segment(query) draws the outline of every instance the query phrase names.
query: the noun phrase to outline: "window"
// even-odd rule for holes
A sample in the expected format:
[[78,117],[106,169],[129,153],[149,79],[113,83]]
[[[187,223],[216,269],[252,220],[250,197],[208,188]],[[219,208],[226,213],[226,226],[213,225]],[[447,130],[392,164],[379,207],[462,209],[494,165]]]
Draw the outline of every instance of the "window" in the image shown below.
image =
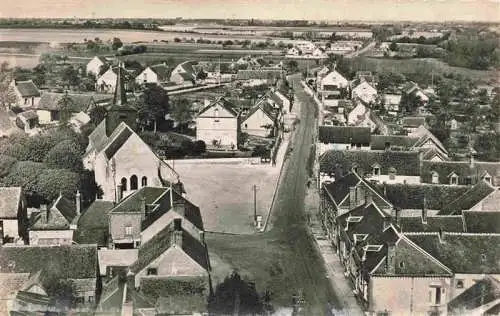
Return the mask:
[[404,262],[402,260],[400,263],[399,261],[399,266],[400,268],[404,268],[405,266]]
[[51,121],[59,121],[60,119],[60,115],[59,111],[50,111],[51,119]]
[[25,105],[28,104],[28,98],[24,98],[24,103]]
[[141,180],[141,186],[143,187],[147,186],[147,177],[145,176],[143,176]]
[[436,172],[432,172],[432,183],[436,183],[435,184],[439,183],[439,174]]
[[467,185],[471,185],[472,183],[472,179],[469,175],[467,178],[466,176],[465,183]]
[[140,245],[140,241],[136,241],[135,244],[135,248],[138,248]]
[[122,191],[127,191],[127,180],[125,177],[121,179],[121,183]]
[[390,142],[385,142],[385,150],[390,150],[391,147]]
[[394,167],[390,167],[388,171],[389,171],[389,179],[394,180],[396,176],[397,172],[397,171]]
[[431,286],[429,290],[429,302],[433,305],[440,305],[441,303],[441,297],[442,291],[441,287],[437,286]]
[[453,185],[457,185],[458,183],[458,176],[454,175],[450,177],[450,184]]
[[460,279],[457,279],[456,282],[456,288],[458,288],[459,289],[464,288],[464,280]]
[[248,128],[248,124],[245,123],[244,126],[245,130],[246,129]]
[[133,232],[132,226],[126,226],[125,229],[125,235],[127,236],[131,236]]
[[215,122],[219,122],[219,110],[216,108],[214,111]]
[[489,176],[485,176],[483,179],[487,182],[491,184],[492,184],[491,177]]
[[130,179],[130,189],[133,190],[137,190],[138,188],[138,179],[136,175],[132,175]]
[[378,165],[374,165],[373,168],[373,175],[375,176],[379,176],[380,174],[380,166]]
[[88,298],[88,302],[92,303],[94,301],[94,297],[93,296],[89,296]]
[[157,275],[157,268],[148,268],[147,271],[147,275]]

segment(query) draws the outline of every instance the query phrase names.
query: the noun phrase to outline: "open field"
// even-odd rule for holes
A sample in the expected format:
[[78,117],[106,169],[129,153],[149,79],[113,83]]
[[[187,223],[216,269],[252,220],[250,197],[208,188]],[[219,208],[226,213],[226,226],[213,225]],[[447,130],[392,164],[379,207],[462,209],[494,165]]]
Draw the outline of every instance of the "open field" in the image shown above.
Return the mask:
[[245,234],[255,233],[253,221],[254,208],[253,199],[253,185],[257,185],[257,214],[262,215],[265,221],[270,206],[279,174],[279,167],[273,167],[269,165],[229,164],[194,162],[183,160],[174,162],[175,170],[179,173],[187,194],[188,199],[200,207],[206,231],[212,231]]
[[498,73],[492,70],[490,71],[475,70],[464,68],[450,66],[444,62],[436,59],[427,58],[425,59],[420,58],[406,59],[390,59],[378,58],[362,57],[351,60],[355,67],[355,69],[378,72],[389,71],[404,73],[412,73],[418,70],[430,73],[438,74],[453,73],[460,74],[473,80],[478,80],[487,81],[490,79],[498,79]]

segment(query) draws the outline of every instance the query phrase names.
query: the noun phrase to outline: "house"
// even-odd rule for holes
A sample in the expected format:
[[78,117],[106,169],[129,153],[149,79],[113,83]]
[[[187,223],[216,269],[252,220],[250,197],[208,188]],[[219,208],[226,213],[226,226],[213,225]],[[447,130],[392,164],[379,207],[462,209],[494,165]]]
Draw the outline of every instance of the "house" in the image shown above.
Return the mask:
[[382,120],[370,109],[363,104],[364,103],[359,102],[347,115],[347,123],[349,126],[366,127],[370,128],[370,132],[373,133],[378,130],[380,132],[384,134],[388,134],[387,128]]
[[204,141],[209,146],[227,147],[232,149],[236,149],[238,144],[238,128],[239,115],[236,111],[234,105],[222,97],[219,97],[201,109],[196,119],[196,139]]
[[462,195],[453,200],[450,201],[443,207],[439,213],[441,215],[453,215],[460,214],[464,211],[491,212],[500,212],[500,192],[498,188],[493,186],[488,182],[483,179],[470,188]]
[[117,203],[109,212],[109,239],[108,244],[110,249],[128,249],[137,248],[147,242],[157,234],[159,230],[171,223],[174,219],[179,218],[184,220],[184,229],[196,238],[199,238],[203,231],[203,224],[199,208],[192,204],[177,191],[173,188],[149,187],[143,187]]
[[75,302],[83,305],[92,306],[96,300],[98,268],[97,253],[97,246],[91,245],[30,246],[18,246],[0,247],[0,273],[22,273],[35,274],[42,270],[39,283],[44,288],[57,286],[58,282],[71,281],[74,287],[74,292]]
[[402,96],[401,95],[393,94],[384,94],[383,97],[384,102],[384,106],[387,112],[390,114],[394,116],[398,114]]
[[15,98],[15,104],[19,107],[24,109],[29,107],[36,106],[41,97],[41,93],[38,88],[33,82],[32,80],[20,81],[15,79],[10,83],[9,88],[14,92]]
[[286,113],[286,111],[290,110],[291,105],[291,101],[286,92],[278,90],[276,90],[269,94],[269,101],[274,104],[275,107]]
[[134,79],[132,75],[128,71],[123,68],[123,64],[115,67],[111,67],[103,74],[97,78],[96,85],[96,91],[100,93],[114,93],[116,86],[117,79],[120,68],[123,83],[125,89],[128,89],[128,82]]
[[28,224],[27,207],[27,203],[23,191],[21,187],[0,187],[0,245],[8,243],[24,243],[27,239],[28,236],[27,231]]
[[402,91],[404,96],[409,97],[411,96],[419,99],[423,105],[428,104],[429,98],[428,96],[423,89],[418,86],[419,85],[414,82],[410,81],[403,87],[403,91]]
[[420,126],[422,126],[426,127],[427,125],[425,116],[405,116],[407,117],[403,117],[401,125],[402,125],[405,130],[410,134],[417,130]]
[[486,162],[476,161],[471,157],[470,161],[437,161],[423,160],[421,168],[421,178],[423,183],[430,183],[454,185],[472,185],[484,180],[494,186],[500,186],[500,163],[496,162]]
[[351,93],[353,101],[354,100],[359,100],[366,105],[375,103],[377,98],[377,89],[373,87],[370,83],[365,80],[362,80],[358,85],[353,88]]
[[71,245],[73,242],[73,234],[76,229],[81,210],[81,197],[79,192],[76,193],[76,203],[73,203],[61,194],[48,208],[45,204],[40,206],[40,211],[32,213],[31,215],[29,231],[29,245]]
[[348,94],[349,83],[348,80],[335,70],[333,70],[322,78],[317,84],[318,88],[317,89],[321,99],[323,103],[325,99],[343,99],[347,98]]
[[299,56],[303,54],[301,50],[295,46],[287,50],[287,55],[290,56]]
[[318,149],[320,154],[330,149],[340,150],[349,149],[353,149],[364,150],[369,149],[370,139],[370,128],[366,127],[344,126],[319,126],[319,132],[318,141],[320,145]]
[[16,119],[16,123],[17,127],[21,128],[24,132],[29,133],[36,132],[38,126],[39,120],[39,118],[35,110],[28,110],[17,114]]
[[314,48],[311,54],[313,57],[320,58],[327,58],[328,56],[325,52],[325,50],[324,49],[320,47],[315,47],[317,48]]
[[242,132],[252,135],[261,137],[276,136],[278,129],[280,126],[281,115],[280,109],[274,107],[264,98],[260,99],[242,119],[240,126]]
[[500,311],[500,282],[492,276],[487,275],[482,279],[478,280],[476,283],[456,297],[448,303],[448,315],[478,315],[498,315]]
[[95,56],[87,63],[86,68],[86,74],[90,73],[96,76],[96,77],[100,74],[101,68],[102,66],[107,65],[109,64],[108,60],[105,57],[101,56]]
[[106,201],[97,199],[78,217],[77,228],[73,235],[74,241],[78,244],[95,244],[100,248],[108,246],[109,226],[109,214],[115,205],[115,201]]
[[243,81],[243,84],[249,86],[255,86],[265,84],[273,85],[279,79],[283,78],[284,74],[281,69],[270,69],[266,70],[262,69],[256,70],[243,70],[239,69],[236,75],[236,80]]
[[414,151],[396,151],[348,150],[330,150],[323,153],[319,158],[320,168],[320,173],[325,174],[337,174],[339,169],[344,173],[354,170],[359,174],[373,182],[400,183],[406,183],[411,184],[420,183],[420,164],[419,153]]
[[163,63],[149,66],[145,69],[138,75],[137,75],[135,79],[136,83],[140,84],[149,83],[154,83],[158,84],[166,82],[169,80],[169,69],[166,63]]
[[201,66],[198,66],[198,62],[192,61],[185,61],[175,67],[172,71],[170,75],[170,81],[175,83],[179,85],[191,86],[195,84],[197,80],[198,74],[201,70]]
[[[99,124],[89,136],[89,143],[83,158],[83,164],[86,169],[94,171],[96,183],[101,186],[103,193],[102,199],[115,202],[117,195],[126,196],[140,187],[137,179],[141,179],[141,186],[149,185],[160,186],[164,183],[177,182],[179,176],[171,167],[157,156],[151,149],[134,131],[137,110],[128,104],[120,74],[117,80],[113,103],[108,109],[107,117]],[[141,164],[137,163],[133,157],[141,156]]]
[[303,52],[303,54],[312,54],[316,46],[313,42],[309,41],[297,41],[295,42],[294,43],[294,47]]
[[[40,124],[48,124],[60,122],[61,113],[66,101],[68,102],[67,109],[73,117],[74,116],[81,112],[88,113],[92,107],[98,106],[94,95],[90,94],[59,93],[58,93],[45,92],[42,96],[37,106],[34,107],[38,116]],[[107,96],[105,99],[101,96],[97,98],[99,102],[110,101],[111,97]]]

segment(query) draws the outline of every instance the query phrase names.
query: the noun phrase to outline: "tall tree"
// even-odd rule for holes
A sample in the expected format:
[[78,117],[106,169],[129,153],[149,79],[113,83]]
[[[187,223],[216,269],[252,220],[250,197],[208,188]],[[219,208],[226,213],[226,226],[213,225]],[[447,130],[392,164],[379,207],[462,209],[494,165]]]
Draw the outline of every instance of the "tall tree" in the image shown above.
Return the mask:
[[3,62],[0,66],[0,102],[3,107],[9,108],[16,101],[16,97],[13,89],[9,86],[14,77],[13,73],[13,69],[9,67],[9,62]]
[[172,106],[171,113],[172,117],[178,122],[181,128],[181,131],[184,131],[184,128],[186,124],[190,122],[193,118],[193,112],[192,108],[193,106],[191,102],[189,100],[185,99],[179,99],[174,102]]
[[146,88],[141,96],[136,100],[136,105],[138,112],[138,116],[139,122],[142,127],[142,131],[144,128],[153,124],[153,129],[156,134],[157,129],[157,125],[158,121],[163,119],[168,112],[169,106],[169,101],[168,96],[165,90],[160,87],[156,85],[146,85]]
[[59,120],[61,125],[66,125],[69,121],[71,117],[74,104],[73,100],[71,99],[66,91],[62,98],[58,101],[59,111],[60,115]]

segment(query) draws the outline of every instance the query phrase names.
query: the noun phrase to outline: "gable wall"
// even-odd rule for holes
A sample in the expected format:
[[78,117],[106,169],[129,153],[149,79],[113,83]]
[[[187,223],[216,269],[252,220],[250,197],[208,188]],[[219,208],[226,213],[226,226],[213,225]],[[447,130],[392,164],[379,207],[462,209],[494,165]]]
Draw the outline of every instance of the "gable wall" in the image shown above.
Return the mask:
[[73,240],[73,230],[40,230],[36,231],[32,230],[29,231],[29,244],[32,245],[41,245],[39,246],[46,245],[71,245]]
[[200,231],[193,224],[173,210],[170,210],[158,219],[151,225],[141,232],[141,244],[145,243],[152,238],[168,225],[173,222],[174,219],[178,218],[182,219],[182,227],[194,237],[198,240],[200,239]]
[[270,117],[266,114],[260,108],[241,123],[241,128],[242,132],[249,133],[247,134],[263,137],[267,136],[272,132],[272,128],[268,129],[261,127],[269,124],[274,126],[274,123]]
[[148,67],[135,78],[137,79],[135,79],[138,84],[143,84],[144,82],[144,75],[146,75],[146,82],[149,83],[159,83],[157,74]]
[[87,74],[89,73],[93,73],[94,75],[98,75],[100,68],[101,64],[102,66],[103,64],[99,59],[95,58],[94,58],[87,64],[86,69]]
[[482,201],[472,208],[471,209],[471,210],[476,211],[500,211],[500,190],[497,189],[496,191],[489,195]]
[[[113,241],[124,239],[136,240],[140,239],[141,225],[141,214],[136,212],[132,212],[128,213],[111,213],[109,225],[110,229],[110,234]],[[132,227],[132,236],[125,236],[125,227],[130,226]]]

